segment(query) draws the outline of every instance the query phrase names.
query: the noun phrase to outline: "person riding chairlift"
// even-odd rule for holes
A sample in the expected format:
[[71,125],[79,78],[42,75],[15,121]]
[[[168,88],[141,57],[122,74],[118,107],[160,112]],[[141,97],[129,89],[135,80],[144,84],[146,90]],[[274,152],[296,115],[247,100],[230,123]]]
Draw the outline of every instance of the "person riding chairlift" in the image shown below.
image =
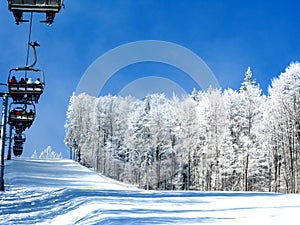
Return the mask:
[[54,17],[55,19],[56,13],[54,12],[47,12],[46,15],[46,22],[49,26],[50,25],[54,22]]
[[23,19],[23,12],[19,10],[15,10],[14,12],[13,10],[13,14],[15,18],[16,24],[18,25],[23,21],[22,17]]
[[9,83],[17,83],[16,77],[14,76],[13,75]]
[[22,111],[22,115],[26,115],[27,113],[26,109],[23,109]]
[[26,84],[26,82],[24,78],[21,78],[19,82],[19,84]]
[[[28,88],[32,87],[33,85],[33,83],[32,78],[27,78],[27,79],[26,83]],[[32,94],[27,93],[27,98],[28,100],[32,100]]]
[[41,78],[37,78],[35,82],[35,84],[41,84],[40,79]]
[[27,80],[27,84],[33,84],[32,78],[28,78]]

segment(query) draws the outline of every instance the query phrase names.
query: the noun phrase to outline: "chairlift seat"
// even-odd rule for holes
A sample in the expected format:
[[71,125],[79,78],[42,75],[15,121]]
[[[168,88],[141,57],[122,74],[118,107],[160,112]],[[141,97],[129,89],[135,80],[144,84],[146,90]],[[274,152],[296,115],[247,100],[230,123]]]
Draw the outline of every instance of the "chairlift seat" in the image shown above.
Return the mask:
[[58,13],[61,9],[63,5],[63,0],[8,0],[8,6],[9,10],[13,11],[32,12],[49,12]]
[[23,151],[23,146],[21,145],[14,145],[13,148],[13,152],[16,157],[18,157],[22,155]]

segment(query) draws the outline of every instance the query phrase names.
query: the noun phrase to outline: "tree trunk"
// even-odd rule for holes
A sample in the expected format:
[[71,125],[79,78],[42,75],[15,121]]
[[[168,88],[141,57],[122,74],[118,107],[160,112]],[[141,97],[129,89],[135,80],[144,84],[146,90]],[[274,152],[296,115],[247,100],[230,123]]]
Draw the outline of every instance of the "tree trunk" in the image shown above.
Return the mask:
[[248,191],[248,172],[249,158],[249,154],[246,155],[245,170],[245,176],[244,183],[245,181],[244,186],[245,187],[244,191]]

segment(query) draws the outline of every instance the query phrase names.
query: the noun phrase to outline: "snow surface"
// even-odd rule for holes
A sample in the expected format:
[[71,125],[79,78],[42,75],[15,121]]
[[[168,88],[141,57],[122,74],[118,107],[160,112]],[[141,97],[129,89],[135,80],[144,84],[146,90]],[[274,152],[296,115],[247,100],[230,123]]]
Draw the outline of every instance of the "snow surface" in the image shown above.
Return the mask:
[[225,192],[149,191],[140,190],[134,187],[120,183],[100,175],[70,160],[54,159],[49,160],[21,158],[7,161],[5,169],[6,192],[0,193],[0,224],[69,224],[151,224],[230,224],[265,224],[283,224],[289,221],[298,221],[300,209],[300,194],[284,194],[249,192]]

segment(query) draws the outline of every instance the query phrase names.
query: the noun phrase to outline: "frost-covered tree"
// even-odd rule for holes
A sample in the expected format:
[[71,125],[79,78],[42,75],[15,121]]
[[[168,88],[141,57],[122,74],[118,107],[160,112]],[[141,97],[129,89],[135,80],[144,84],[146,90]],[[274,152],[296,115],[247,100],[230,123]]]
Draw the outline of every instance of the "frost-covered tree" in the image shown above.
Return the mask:
[[164,186],[168,186],[168,176],[170,179],[170,173],[169,169],[173,166],[168,159],[172,157],[173,150],[172,145],[173,138],[172,134],[172,130],[174,130],[174,117],[172,107],[168,98],[161,94],[155,94],[151,96],[149,103],[149,128],[151,135],[151,146],[153,150],[154,159],[154,166],[156,183],[155,186],[156,189],[160,189]]
[[134,182],[147,189],[149,189],[153,184],[150,178],[153,174],[153,162],[154,158],[153,151],[151,144],[151,140],[150,121],[149,111],[151,110],[149,101],[149,97],[147,97],[144,102],[139,103],[135,107],[135,111],[131,112],[128,123],[128,132],[126,136],[126,146],[129,150],[128,160],[133,169],[132,173],[134,174]]
[[41,152],[39,158],[42,159],[58,159],[62,158],[62,154],[61,153],[57,153],[53,151],[52,150],[51,146],[49,146]]
[[225,138],[224,138],[222,155],[223,161],[223,190],[243,190],[243,158],[242,149],[240,148],[241,144],[242,127],[240,124],[241,107],[240,106],[240,96],[238,92],[231,89],[224,90],[223,99],[226,109],[226,115],[227,125]]
[[270,88],[269,91],[270,122],[269,133],[273,134],[273,138],[269,141],[272,154],[274,165],[275,190],[280,189],[281,177],[284,181],[284,182],[286,192],[290,192],[294,193],[299,191],[299,168],[300,130],[299,124],[300,124],[300,63],[292,63],[286,68],[285,72],[280,74],[279,78],[274,79]]
[[32,158],[38,158],[37,151],[36,149],[31,157]]
[[280,76],[272,81],[268,97],[264,96],[260,88],[253,79],[250,68],[246,71],[244,80],[239,91],[228,89],[223,91],[210,89],[206,91],[195,91],[189,96],[168,98],[160,94],[149,95],[143,101],[132,97],[104,96],[96,98],[83,94],[76,96],[71,96],[67,114],[65,144],[75,152],[77,160],[103,174],[125,182],[135,184],[147,189],[222,190],[280,191],[293,192],[299,192],[300,106],[300,84],[299,80],[300,68],[299,63],[292,63]]
[[[241,142],[239,147],[240,147],[242,151],[243,163],[243,187],[245,191],[250,190],[256,190],[260,186],[259,183],[261,183],[261,179],[264,179],[269,170],[266,166],[266,162],[259,161],[266,159],[264,154],[261,150],[259,140],[259,127],[261,123],[263,116],[262,109],[264,97],[260,88],[252,77],[252,73],[250,67],[246,70],[244,81],[241,86],[239,94],[240,98],[240,116],[239,121],[241,128],[241,134],[240,138]],[[258,168],[263,164],[262,168]],[[262,171],[264,167],[265,171]]]
[[93,135],[91,135],[92,117],[93,117],[92,112],[93,102],[95,98],[87,95],[88,94],[81,94],[78,96],[73,95],[70,99],[70,103],[68,107],[67,116],[67,120],[65,126],[66,130],[65,143],[69,148],[75,151],[77,161],[81,162],[85,165],[90,166],[92,165],[91,158],[91,153],[89,150],[89,143],[91,143]]
[[220,90],[208,89],[203,95],[203,96],[199,103],[198,108],[199,116],[198,114],[200,132],[202,136],[201,154],[202,156],[202,168],[204,165],[205,187],[204,185],[205,190],[217,190],[221,189],[222,177],[222,159],[221,157],[225,131],[226,131],[226,111],[222,95]]
[[190,97],[187,97],[180,100],[178,98],[174,99],[175,101],[175,109],[178,116],[179,129],[178,130],[178,140],[179,138],[178,147],[178,153],[180,170],[181,170],[178,174],[179,184],[177,188],[180,188],[185,190],[189,190],[193,188],[193,177],[195,166],[194,166],[197,162],[197,154],[199,150],[200,144],[199,131],[199,127],[196,109],[197,102]]

